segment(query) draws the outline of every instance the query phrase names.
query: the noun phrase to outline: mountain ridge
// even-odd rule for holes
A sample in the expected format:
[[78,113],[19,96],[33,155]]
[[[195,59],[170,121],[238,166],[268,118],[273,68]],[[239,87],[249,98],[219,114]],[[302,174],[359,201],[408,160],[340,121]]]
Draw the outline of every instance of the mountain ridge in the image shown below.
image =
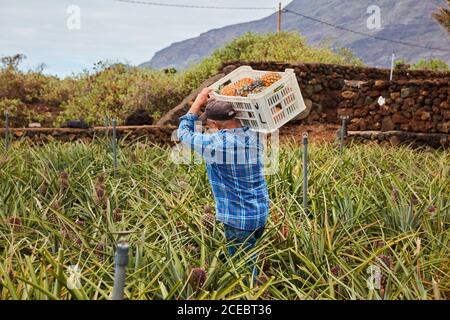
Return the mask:
[[[437,7],[447,5],[445,0],[431,0],[418,2],[414,0],[357,0],[340,1],[336,0],[316,0],[312,3],[308,0],[294,0],[284,8],[292,11],[346,28],[380,37],[432,47],[450,49],[450,38],[446,32],[431,16],[432,12],[437,11]],[[397,58],[402,58],[412,62],[422,59],[438,58],[450,63],[450,52],[434,51],[421,48],[409,47],[375,39],[332,28],[328,26],[284,11],[282,18],[282,31],[298,31],[307,38],[308,43],[312,45],[328,42],[333,48],[345,47],[350,49],[368,65],[380,67],[389,67],[391,52],[395,50]],[[157,52],[150,61],[142,63],[141,66],[159,69],[172,67],[182,69],[207,57],[216,49],[237,37],[247,32],[263,33],[276,31],[277,14],[273,14],[261,19],[232,25],[221,28],[216,28],[203,33],[196,37],[177,42]],[[378,5],[381,10],[382,30],[369,30],[365,24],[369,16],[366,9],[372,5]]]

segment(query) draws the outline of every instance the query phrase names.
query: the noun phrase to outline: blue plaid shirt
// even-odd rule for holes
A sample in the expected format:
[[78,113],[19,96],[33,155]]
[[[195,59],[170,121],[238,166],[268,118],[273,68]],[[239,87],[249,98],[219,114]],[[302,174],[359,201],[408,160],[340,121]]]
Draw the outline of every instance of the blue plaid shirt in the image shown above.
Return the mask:
[[269,210],[269,199],[268,190],[264,174],[262,136],[246,127],[231,129],[221,130],[209,135],[195,131],[195,122],[199,119],[196,115],[189,113],[181,117],[177,135],[182,143],[201,155],[205,161],[208,176],[216,202],[216,219],[229,226],[243,230],[257,230],[265,225]]

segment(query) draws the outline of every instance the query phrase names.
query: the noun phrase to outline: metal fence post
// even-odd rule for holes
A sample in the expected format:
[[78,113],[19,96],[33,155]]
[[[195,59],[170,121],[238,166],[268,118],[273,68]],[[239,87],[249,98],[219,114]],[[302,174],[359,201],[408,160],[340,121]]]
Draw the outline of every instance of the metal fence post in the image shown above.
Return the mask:
[[347,136],[347,120],[350,118],[347,116],[341,116],[342,124],[340,132],[340,156],[342,159],[344,144],[345,139]]
[[112,300],[123,300],[125,284],[126,272],[126,267],[128,263],[129,242],[123,242],[117,244],[115,258],[115,267],[114,284],[112,296]]
[[5,112],[5,153],[7,153],[9,148],[9,113],[7,112]]
[[105,116],[104,120],[105,132],[105,137],[106,139],[109,135],[109,129],[108,131],[109,124],[109,120],[108,116]]
[[390,81],[394,80],[393,79],[393,75],[395,66],[395,54],[393,51],[391,58],[391,64],[390,77]]
[[309,213],[308,212],[307,203],[307,199],[308,179],[308,134],[304,132],[303,137],[303,144],[304,148],[303,157],[303,205],[305,214]]
[[117,174],[117,148],[116,129],[117,119],[115,118],[112,119],[113,131],[113,135],[112,139],[113,147],[114,167],[114,175],[116,178]]

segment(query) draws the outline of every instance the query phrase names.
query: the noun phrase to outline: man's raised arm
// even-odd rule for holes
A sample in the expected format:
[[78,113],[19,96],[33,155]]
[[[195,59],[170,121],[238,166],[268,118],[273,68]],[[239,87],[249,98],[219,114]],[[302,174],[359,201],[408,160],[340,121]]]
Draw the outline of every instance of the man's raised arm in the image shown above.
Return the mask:
[[199,119],[199,115],[202,107],[206,106],[211,89],[205,87],[197,97],[192,105],[189,110],[188,113],[180,118],[180,124],[177,132],[177,136],[179,140],[193,150],[197,152],[201,155],[203,155],[205,148],[211,145],[213,140],[211,135],[201,133],[195,131],[195,122]]

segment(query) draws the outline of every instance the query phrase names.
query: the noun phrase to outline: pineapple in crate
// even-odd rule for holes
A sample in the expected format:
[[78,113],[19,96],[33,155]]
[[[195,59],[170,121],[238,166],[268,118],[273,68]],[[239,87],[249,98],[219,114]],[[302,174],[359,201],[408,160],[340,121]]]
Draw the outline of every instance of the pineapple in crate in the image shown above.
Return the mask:
[[251,85],[254,81],[253,79],[249,78],[243,78],[236,82],[231,84],[226,85],[222,88],[220,90],[220,94],[226,96],[241,96],[242,90],[242,89]]
[[237,94],[237,90],[235,85],[234,84],[230,84],[225,86],[220,89],[220,94],[224,96],[236,96]]
[[273,84],[278,81],[282,78],[280,74],[275,72],[268,72],[261,77],[261,81],[262,81],[264,86],[266,87],[270,87]]
[[242,66],[229,73],[224,77],[213,84],[209,88],[213,90],[211,96],[218,100],[232,103],[237,114],[236,118],[245,126],[256,131],[264,133],[272,133],[306,109],[294,69],[287,69],[283,72],[279,72],[258,70],[254,70],[249,66]]
[[253,83],[243,85],[238,91],[238,95],[241,96],[246,97],[250,94],[256,94],[262,92],[265,88],[263,81],[261,79],[257,79],[253,81],[251,82]]
[[219,94],[226,96],[237,96],[246,97],[250,94],[256,94],[262,92],[265,88],[269,87],[273,84],[281,79],[281,77],[278,73],[274,72],[268,72],[261,77],[256,79],[248,78],[243,78],[234,83],[223,86],[220,90]]

